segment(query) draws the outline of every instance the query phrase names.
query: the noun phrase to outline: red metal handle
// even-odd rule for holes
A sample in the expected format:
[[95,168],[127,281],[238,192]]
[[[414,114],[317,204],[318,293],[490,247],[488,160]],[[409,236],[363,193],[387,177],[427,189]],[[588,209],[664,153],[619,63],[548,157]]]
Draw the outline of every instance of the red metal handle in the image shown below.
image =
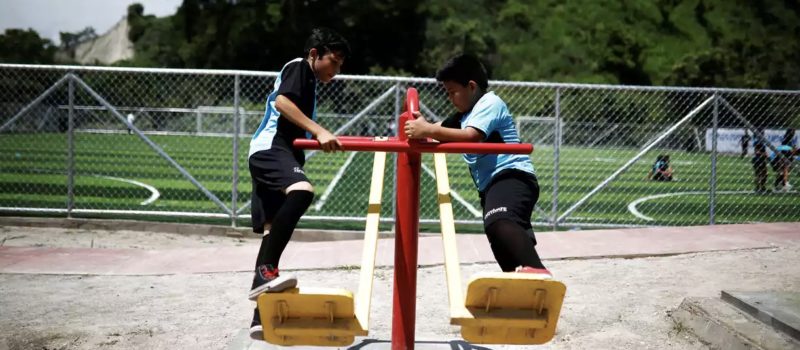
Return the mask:
[[[441,143],[417,139],[409,140],[402,130],[407,120],[413,119],[413,112],[419,111],[419,102],[418,93],[415,88],[408,88],[404,106],[406,110],[399,118],[398,131],[398,137],[391,137],[383,141],[376,141],[374,137],[352,136],[337,136],[345,151],[372,151],[424,153],[459,153],[482,154],[530,154],[533,150],[533,144],[525,144],[486,143],[470,142],[457,142]],[[320,143],[316,140],[302,139],[296,139],[292,145],[300,149],[321,149]]]
[[[419,106],[418,93],[415,88],[408,88],[407,91],[406,98],[404,106],[405,108],[405,112],[401,114],[398,119],[397,132],[397,137],[401,140],[408,140],[407,135],[403,132],[406,122],[414,119],[413,112],[419,111]],[[413,142],[417,142],[415,139]]]
[[[339,140],[342,146],[345,151],[366,151],[401,152],[424,153],[460,153],[483,154],[530,154],[533,150],[533,145],[529,144],[512,144],[490,143],[460,142],[440,143],[421,140],[418,142],[411,142],[392,137],[385,141],[376,141],[372,138],[368,137],[340,137]],[[293,145],[299,149],[322,149],[317,140],[301,139],[296,139]]]
[[[415,112],[419,111],[419,102],[418,91],[413,87],[407,89],[406,102],[406,110],[409,114],[413,114]],[[413,115],[410,117],[413,118]]]

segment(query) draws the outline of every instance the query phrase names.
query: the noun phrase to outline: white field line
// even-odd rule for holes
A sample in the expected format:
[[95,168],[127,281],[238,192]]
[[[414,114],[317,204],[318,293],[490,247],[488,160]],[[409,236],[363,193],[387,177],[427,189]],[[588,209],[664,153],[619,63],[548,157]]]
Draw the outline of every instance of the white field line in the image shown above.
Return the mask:
[[[595,157],[594,156],[593,161],[607,163],[617,163],[622,161],[623,160],[617,158],[601,157]],[[694,161],[675,160],[670,162],[671,164],[680,165],[693,165],[697,163]]]
[[139,204],[143,206],[148,205],[152,203],[157,200],[160,196],[160,192],[154,187],[150,185],[134,180],[116,177],[100,175],[92,175],[96,177],[102,178],[124,182],[143,187],[151,192],[151,196],[144,201]]
[[[648,221],[656,221],[651,217],[647,216],[643,214],[636,208],[638,204],[647,201],[655,199],[686,195],[708,195],[708,191],[695,191],[691,192],[681,192],[669,193],[653,195],[642,197],[631,202],[628,206],[628,210],[635,216],[641,219]],[[716,194],[752,194],[754,191],[717,191]]]
[[343,165],[337,172],[331,182],[328,186],[325,191],[317,202],[315,203],[314,208],[315,211],[320,211],[326,202],[332,192],[344,174],[345,171],[351,163],[353,159],[358,152],[351,152],[349,157]]

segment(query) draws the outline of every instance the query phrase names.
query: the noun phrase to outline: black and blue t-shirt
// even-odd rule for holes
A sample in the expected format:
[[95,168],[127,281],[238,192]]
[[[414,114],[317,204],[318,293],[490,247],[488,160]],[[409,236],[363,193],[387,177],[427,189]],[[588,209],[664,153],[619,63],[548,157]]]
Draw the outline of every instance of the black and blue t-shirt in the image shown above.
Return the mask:
[[282,117],[275,107],[275,102],[278,95],[282,95],[291,100],[306,116],[316,121],[316,78],[309,64],[301,58],[297,58],[285,64],[274,84],[274,88],[267,98],[264,116],[250,143],[249,156],[259,151],[280,148],[294,152],[292,142],[298,138],[311,138],[310,134],[295,124]]

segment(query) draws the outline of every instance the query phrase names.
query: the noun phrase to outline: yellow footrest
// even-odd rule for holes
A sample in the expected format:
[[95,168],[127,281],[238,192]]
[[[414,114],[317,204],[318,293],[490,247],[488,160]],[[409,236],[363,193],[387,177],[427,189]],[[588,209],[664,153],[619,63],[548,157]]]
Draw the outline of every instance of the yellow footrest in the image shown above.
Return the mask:
[[280,293],[265,293],[260,295],[257,300],[260,313],[265,341],[273,344],[285,346],[303,345],[318,346],[346,346],[354,343],[356,335],[367,335],[367,331],[363,329],[355,316],[353,294],[349,291],[342,289],[318,288],[293,288]]
[[564,284],[558,281],[542,279],[535,275],[522,273],[496,273],[478,275],[471,280],[468,286],[465,307],[469,314],[452,320],[454,324],[460,324],[462,337],[469,342],[477,344],[542,344],[548,342],[554,336],[566,288]]

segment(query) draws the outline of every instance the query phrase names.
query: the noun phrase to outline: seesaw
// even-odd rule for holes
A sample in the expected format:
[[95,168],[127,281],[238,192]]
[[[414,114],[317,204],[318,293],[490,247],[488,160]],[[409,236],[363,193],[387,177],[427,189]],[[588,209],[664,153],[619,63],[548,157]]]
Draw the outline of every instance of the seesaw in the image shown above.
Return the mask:
[[[397,178],[392,329],[392,349],[414,349],[419,210],[419,191],[422,153],[529,154],[534,148],[529,144],[508,144],[461,142],[440,143],[429,140],[410,140],[401,132],[397,137],[381,138],[344,136],[339,139],[345,151],[365,151],[376,152],[373,170],[360,276],[358,300],[354,301],[352,293],[344,289],[298,288],[281,293],[261,294],[257,300],[261,316],[265,340],[273,344],[289,345],[345,346],[353,343],[355,336],[368,335],[370,306],[386,152],[397,152]],[[445,242],[446,264],[451,314],[451,323],[462,325],[462,335],[466,340],[477,343],[536,344],[552,339],[565,289],[559,282],[545,281],[521,274],[492,274],[474,279],[470,284],[465,300],[460,293],[460,275],[455,247],[455,234],[446,168],[437,164],[437,181],[442,218],[442,229]],[[404,111],[400,117],[398,131],[420,108],[416,89],[408,88]],[[293,143],[299,149],[321,149],[317,140],[299,139]]]

